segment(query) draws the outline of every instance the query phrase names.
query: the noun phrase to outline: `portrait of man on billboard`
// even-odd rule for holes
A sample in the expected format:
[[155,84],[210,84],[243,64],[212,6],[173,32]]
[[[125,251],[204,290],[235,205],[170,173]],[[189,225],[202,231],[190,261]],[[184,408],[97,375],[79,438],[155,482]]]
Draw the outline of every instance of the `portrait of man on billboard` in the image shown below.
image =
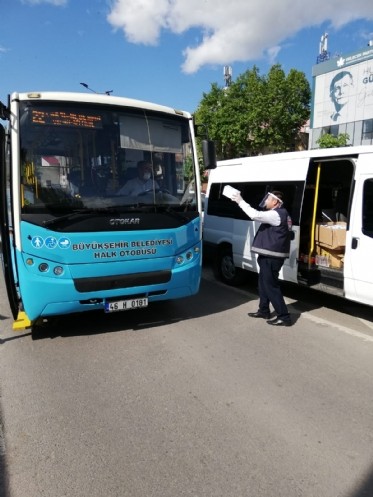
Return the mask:
[[346,120],[347,105],[349,98],[351,90],[353,87],[353,76],[349,71],[343,70],[335,75],[331,81],[330,86],[330,98],[333,103],[334,107],[334,111],[330,117],[332,121],[337,122],[342,120]]

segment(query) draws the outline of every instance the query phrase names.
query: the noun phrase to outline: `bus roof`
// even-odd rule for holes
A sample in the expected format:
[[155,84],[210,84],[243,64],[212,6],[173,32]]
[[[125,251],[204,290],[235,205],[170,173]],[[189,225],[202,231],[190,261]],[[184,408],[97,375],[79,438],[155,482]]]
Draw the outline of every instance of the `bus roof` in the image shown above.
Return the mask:
[[174,115],[178,115],[186,118],[191,119],[191,115],[189,112],[158,104],[129,98],[97,93],[92,94],[79,92],[54,92],[34,91],[19,93],[15,92],[10,95],[10,101],[18,100],[22,101],[27,100],[62,101],[68,101],[70,102],[100,104],[137,108],[156,111]]

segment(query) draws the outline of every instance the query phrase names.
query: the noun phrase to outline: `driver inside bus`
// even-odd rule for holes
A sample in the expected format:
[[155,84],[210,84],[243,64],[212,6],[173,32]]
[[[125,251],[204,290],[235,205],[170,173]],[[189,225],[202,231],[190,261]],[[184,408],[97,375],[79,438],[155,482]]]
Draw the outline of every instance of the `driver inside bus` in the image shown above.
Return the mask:
[[124,185],[117,193],[117,195],[129,195],[134,196],[146,193],[147,192],[159,189],[159,185],[154,179],[152,173],[152,164],[148,161],[141,160],[137,164],[137,177],[134,178],[127,181]]

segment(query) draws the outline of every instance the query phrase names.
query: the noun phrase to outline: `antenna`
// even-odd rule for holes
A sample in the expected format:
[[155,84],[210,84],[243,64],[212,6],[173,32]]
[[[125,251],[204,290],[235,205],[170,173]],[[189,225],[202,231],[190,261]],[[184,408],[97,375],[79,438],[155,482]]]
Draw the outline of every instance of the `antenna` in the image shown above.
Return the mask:
[[230,66],[224,66],[224,70],[223,75],[224,73],[225,86],[226,88],[230,86],[232,79],[232,67]]
[[321,37],[320,44],[319,55],[323,54],[322,53],[327,51],[327,45],[328,37],[328,33],[324,33]]
[[317,64],[328,60],[330,59],[330,54],[327,50],[328,38],[328,33],[324,33],[321,37],[319,47],[319,54],[317,58]]
[[[91,88],[90,88],[88,84],[86,83],[81,82],[80,85],[81,85],[92,92],[97,94],[98,93],[100,92],[97,92]],[[110,95],[113,91],[114,90],[108,90],[102,93],[103,94]]]

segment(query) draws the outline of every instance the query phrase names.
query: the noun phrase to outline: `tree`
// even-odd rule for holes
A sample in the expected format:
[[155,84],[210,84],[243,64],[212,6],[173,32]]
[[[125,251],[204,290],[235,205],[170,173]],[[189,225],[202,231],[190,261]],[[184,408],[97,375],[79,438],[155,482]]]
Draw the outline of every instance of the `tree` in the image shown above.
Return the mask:
[[325,133],[315,142],[318,144],[319,148],[326,148],[343,147],[348,145],[349,137],[350,136],[346,133],[342,133],[337,136],[331,134]]
[[273,65],[267,76],[261,76],[256,66],[242,74],[227,88],[221,88],[215,83],[211,85],[211,92],[204,94],[195,114],[196,123],[205,123],[208,129],[209,138],[215,140],[217,149],[217,156],[221,159],[263,153],[284,151],[293,149],[295,141],[301,128],[309,118],[311,93],[309,84],[304,73],[292,69],[287,77],[279,65]]

